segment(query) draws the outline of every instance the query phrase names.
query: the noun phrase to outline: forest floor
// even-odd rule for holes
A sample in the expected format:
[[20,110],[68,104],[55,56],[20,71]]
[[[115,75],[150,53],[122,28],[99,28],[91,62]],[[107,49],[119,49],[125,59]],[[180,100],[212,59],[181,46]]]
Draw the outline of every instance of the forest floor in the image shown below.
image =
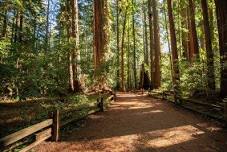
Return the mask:
[[45,142],[34,149],[35,151],[46,152],[52,152],[59,151],[63,152],[78,151],[84,151],[89,152],[89,151],[112,152],[131,152],[129,151],[141,152],[145,151],[154,152],[222,152],[226,151],[227,143],[227,130],[223,129],[219,123],[205,119],[199,115],[193,113],[167,102],[142,95],[126,93],[127,94],[119,93],[117,99],[117,101],[113,103],[107,111],[103,113],[98,113],[91,115],[80,124],[82,124],[80,128],[76,127],[61,133],[61,142]]

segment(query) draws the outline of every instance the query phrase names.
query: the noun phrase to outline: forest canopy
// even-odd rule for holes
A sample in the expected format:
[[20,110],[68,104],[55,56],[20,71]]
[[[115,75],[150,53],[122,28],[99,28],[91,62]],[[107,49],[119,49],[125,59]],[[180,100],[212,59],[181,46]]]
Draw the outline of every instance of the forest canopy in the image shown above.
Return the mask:
[[1,0],[0,6],[0,97],[21,100],[31,97],[48,96],[53,96],[64,93],[78,93],[101,90],[116,90],[127,91],[141,89],[151,90],[155,89],[173,91],[175,96],[187,96],[224,97],[227,93],[226,67],[227,37],[226,33],[227,2],[219,0],[107,0],[12,0]]

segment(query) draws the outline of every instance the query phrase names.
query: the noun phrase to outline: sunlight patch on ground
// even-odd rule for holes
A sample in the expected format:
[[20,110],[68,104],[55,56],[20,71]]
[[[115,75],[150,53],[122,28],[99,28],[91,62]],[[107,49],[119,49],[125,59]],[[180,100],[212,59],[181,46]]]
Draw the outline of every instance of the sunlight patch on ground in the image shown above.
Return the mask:
[[141,104],[143,105],[135,106],[128,108],[129,109],[141,109],[146,108],[146,109],[155,107],[153,106],[149,106],[145,104]]
[[138,95],[134,94],[125,94],[121,93],[116,95],[118,96],[116,97],[136,97]]
[[206,130],[208,131],[212,131],[210,132],[215,131],[221,131],[222,129],[222,128],[215,126],[206,126],[209,124],[205,123],[197,123],[199,124],[195,124],[198,125],[200,127],[208,129]]
[[186,126],[175,127],[167,129],[158,130],[149,132],[145,132],[140,134],[134,133],[136,134],[118,136],[107,138],[98,139],[92,140],[88,140],[81,142],[82,141],[70,142],[61,142],[59,145],[67,147],[67,151],[76,151],[79,149],[86,149],[86,151],[112,151],[110,152],[128,151],[129,148],[131,152],[132,151],[136,151],[139,145],[140,146],[150,148],[158,150],[160,148],[164,148],[170,146],[171,146],[193,140],[197,138],[196,135],[200,135],[204,134],[204,132],[190,125],[186,125]]
[[165,111],[159,110],[151,110],[153,111],[142,112],[143,114],[156,113],[163,113]]
[[[138,133],[127,135],[117,136],[106,138],[91,140],[84,141],[83,144],[80,142],[74,142],[74,144],[77,143],[84,146],[90,145],[92,147],[88,147],[91,148],[95,145],[100,145],[105,147],[102,148],[106,150],[104,151],[110,151],[114,149],[118,149],[115,151],[124,151],[124,149],[131,149],[132,151],[136,149],[138,145],[145,147],[149,147],[153,149],[157,149],[169,147],[171,146],[180,144],[200,138],[201,134],[202,135],[206,133],[202,131],[195,127],[191,125],[187,125],[183,126],[164,129],[147,132],[142,133]],[[118,148],[115,147],[117,146]]]
[[138,103],[139,99],[130,99],[130,101],[137,101]]
[[147,141],[147,146],[154,148],[160,148],[167,147],[173,145],[179,144],[184,142],[189,141],[196,139],[196,136],[206,133],[190,125],[186,125],[186,126],[175,127],[173,128],[161,130],[156,131],[152,132],[149,133],[149,136],[153,137],[151,136],[158,137]]
[[122,102],[121,105],[122,106],[126,105],[131,106],[135,106],[133,105],[138,104],[138,100],[137,102],[135,101],[136,102],[129,101],[131,102]]
[[194,127],[190,125],[186,125],[184,126],[176,127],[148,132],[147,132],[140,134],[134,134],[128,135],[118,136],[107,138],[105,138],[97,140],[99,142],[103,142],[108,145],[116,145],[122,146],[126,144],[135,148],[134,145],[135,147],[135,141],[137,141],[136,143],[141,142],[144,146],[153,148],[157,149],[160,148],[164,148],[170,146],[175,145],[189,141],[195,140],[196,139],[201,135],[205,133],[197,128]]
[[123,93],[119,93],[118,92],[117,97],[126,97],[130,98],[135,97],[144,97],[147,95],[145,94],[137,94]]

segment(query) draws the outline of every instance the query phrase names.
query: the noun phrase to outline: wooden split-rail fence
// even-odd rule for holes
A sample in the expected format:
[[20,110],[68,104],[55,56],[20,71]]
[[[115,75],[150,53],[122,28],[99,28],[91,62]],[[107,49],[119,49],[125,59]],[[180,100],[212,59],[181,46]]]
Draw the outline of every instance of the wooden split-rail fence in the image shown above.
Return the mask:
[[[208,113],[201,112],[192,108],[181,105],[182,107],[187,109],[201,114],[209,117],[220,121],[225,123],[226,127],[227,125],[227,98],[223,99],[223,102],[219,105],[206,103],[193,99],[183,98],[179,98],[179,100],[180,100],[187,103],[187,102],[190,103],[197,105],[199,105],[215,109],[220,109],[218,110],[223,111],[223,115],[220,117],[215,116]],[[156,98],[158,98],[170,101],[176,103],[176,99],[174,99],[174,94],[174,92],[172,91],[168,91],[158,92],[153,91],[150,95]],[[173,99],[169,99],[172,98],[173,98]]]
[[[11,134],[0,139],[0,151],[9,149],[9,147],[21,140],[24,139],[29,136],[33,136],[34,138],[34,142],[19,151],[21,152],[25,152],[30,150],[44,141],[48,139],[52,139],[50,140],[56,142],[59,140],[59,136],[60,128],[61,128],[70,123],[73,122],[77,121],[84,118],[85,116],[80,118],[76,117],[77,118],[71,118],[60,123],[60,114],[58,109],[50,114],[49,119],[47,119],[41,122],[28,127]],[[104,110],[105,103],[104,102],[104,98],[100,96],[97,100],[97,106],[90,110],[89,111],[86,116],[89,115],[98,111],[103,112]],[[110,101],[111,101],[115,100],[116,96],[115,94],[110,96],[105,100]]]

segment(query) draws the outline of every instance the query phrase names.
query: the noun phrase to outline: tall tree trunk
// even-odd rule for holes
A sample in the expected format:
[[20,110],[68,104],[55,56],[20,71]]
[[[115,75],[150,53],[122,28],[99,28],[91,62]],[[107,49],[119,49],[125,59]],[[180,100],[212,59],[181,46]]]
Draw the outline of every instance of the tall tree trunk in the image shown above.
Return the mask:
[[170,43],[169,32],[167,18],[166,10],[167,9],[163,8],[164,12],[164,15],[165,27],[167,39],[168,48],[169,56],[170,64],[169,62],[170,68],[170,73],[172,82],[172,84],[174,80],[173,75],[173,66],[172,65],[173,61],[172,63],[171,49]]
[[117,2],[116,8],[117,6],[116,10],[117,8],[117,34],[116,32],[117,36],[117,84],[116,85],[118,86],[116,86],[118,90],[120,87],[120,74],[119,70],[120,64],[120,58],[119,60],[120,56],[120,44],[119,29],[119,12],[120,14],[119,9],[119,0],[116,0]]
[[18,40],[18,36],[19,26],[19,14],[20,14],[19,10],[14,10],[16,11],[15,16],[16,14],[15,19],[16,17],[15,22],[14,35],[14,42],[15,44]]
[[46,45],[45,43],[46,47],[46,52],[48,52],[49,48],[49,21],[50,7],[50,0],[47,0],[47,4],[46,17],[46,34],[45,41]]
[[128,33],[127,44],[128,42],[127,51],[127,88],[128,90],[131,89],[131,85],[130,72],[130,30],[129,26],[130,24],[130,20],[128,20],[128,30],[127,28],[128,32],[127,35]]
[[221,92],[220,94],[222,98],[225,98],[227,95],[227,91],[226,93],[227,87],[227,51],[227,1],[225,0],[215,0],[216,7],[217,19],[218,23],[219,41],[220,52],[221,64]]
[[187,36],[187,45],[188,49],[187,56],[189,62],[192,63],[193,59],[192,61],[193,56],[191,52],[192,52],[191,49],[191,28],[190,15],[190,11],[189,6],[186,8],[187,12],[187,31],[188,29]]
[[175,101],[177,102],[180,91],[179,85],[180,81],[179,64],[178,58],[177,45],[175,29],[173,14],[172,9],[172,0],[167,0],[168,9],[169,23],[170,29],[171,45],[173,66],[173,79],[174,95]]
[[105,76],[104,66],[105,62],[105,52],[107,52],[109,48],[108,49],[109,35],[109,28],[108,30],[109,25],[108,20],[109,22],[108,16],[109,18],[108,1],[106,0],[101,0],[103,1],[98,0],[94,0],[94,58],[95,76],[96,80],[98,80],[101,85],[106,81]]
[[[132,28],[133,32],[133,65],[134,79],[134,88],[137,89],[137,78],[136,63],[136,43],[135,28],[135,20],[134,15],[135,17],[134,13],[135,15],[134,9],[132,12],[132,26],[133,30]],[[134,5],[134,0],[132,0],[132,5]]]
[[160,46],[160,35],[159,20],[157,6],[157,2],[156,0],[152,0],[153,13],[154,19],[154,41],[155,57],[155,65],[154,82],[154,88],[156,89],[160,87],[161,85],[161,79],[160,62],[160,51],[161,53]]
[[153,53],[154,55],[154,41],[153,26],[153,18],[151,4],[151,0],[148,0],[148,9],[149,25],[149,29],[150,41],[149,39],[150,43],[149,45],[150,47],[150,76],[151,82],[150,86],[152,90],[153,89],[154,81],[154,57]]
[[20,44],[22,41],[23,36],[23,32],[24,18],[24,13],[21,9],[19,17],[19,36],[18,36]]
[[187,17],[187,8],[183,7],[181,9],[180,15],[181,13],[181,25],[183,29],[182,31],[181,29],[181,40],[182,44],[183,54],[182,54],[184,58],[186,58],[187,61],[188,59],[188,49],[187,40],[188,42],[187,37],[187,33],[189,33],[185,31],[188,29],[187,22],[188,22]]
[[[18,10],[17,19],[17,30],[16,43],[17,41],[19,45],[18,46],[16,50],[17,54],[16,64],[15,65],[16,69],[21,72],[22,67],[20,63],[20,54],[21,54],[20,52],[22,48],[23,44],[23,35],[24,19],[24,12],[21,8]],[[17,78],[15,83],[16,85],[16,94],[19,98],[21,94],[20,93],[20,87],[21,83]],[[24,5],[24,1],[22,0],[21,2],[22,8]]]
[[189,52],[190,56],[190,61],[192,62],[194,58],[199,58],[199,50],[198,41],[196,28],[195,17],[195,9],[194,2],[193,0],[189,0],[190,17],[190,54]]
[[215,83],[214,66],[214,54],[212,48],[211,36],[210,29],[208,14],[208,10],[207,1],[205,0],[201,0],[202,10],[204,25],[205,36],[206,48],[207,64],[208,71],[207,72],[208,82],[208,86],[210,90],[215,90]]
[[[69,81],[69,90],[70,92],[74,92],[74,88],[73,75],[73,64],[72,66],[73,61],[72,58],[73,60],[72,53],[72,49],[70,49],[68,53],[68,65]],[[66,2],[66,20],[69,21],[70,21],[71,12],[70,1],[66,1],[65,4]],[[70,39],[71,35],[70,30],[71,32],[71,26],[72,26],[70,22],[67,22],[66,27],[67,40],[68,44],[70,43]]]
[[149,58],[148,53],[148,41],[147,26],[147,14],[145,4],[143,1],[143,17],[144,27],[143,25],[144,35],[143,33],[144,37],[144,61],[146,65],[149,65],[149,61],[148,56]]
[[11,32],[12,30],[11,35],[11,44],[12,46],[14,42],[15,32],[15,28],[16,24],[15,26],[16,22],[16,10],[13,10],[13,16],[14,16],[12,21],[12,25]]
[[73,76],[74,92],[78,92],[82,90],[81,89],[79,79],[79,67],[78,62],[80,53],[79,50],[79,36],[78,17],[78,4],[77,0],[71,0],[70,3],[71,1],[72,19],[72,23],[71,28],[72,26],[71,36],[75,45],[73,46],[72,55],[72,60]]
[[182,58],[183,49],[182,48],[182,38],[181,33],[182,35],[181,30],[181,21],[180,16],[181,18],[181,12],[180,14],[181,10],[180,11],[181,7],[181,2],[180,0],[176,0],[176,11],[180,13],[177,13],[177,17],[175,18],[176,22],[175,20],[176,24],[176,36],[178,44],[177,48],[178,50],[179,58]]
[[[209,16],[208,14],[209,18],[210,31],[211,39],[211,43],[214,44],[213,41],[214,43],[214,36],[215,38],[214,34],[215,36],[214,31],[214,19],[213,6],[209,5],[208,8],[209,11],[208,12]],[[213,47],[215,46],[213,45],[212,45]]]
[[205,35],[202,33],[205,33],[204,28],[204,22],[202,19],[199,24],[199,26],[201,30],[202,35],[201,33],[199,38],[200,44],[200,48],[201,50],[205,50]]
[[126,26],[127,16],[127,9],[125,12],[123,26],[122,37],[121,52],[121,91],[125,91],[125,81],[124,66],[124,47],[125,33]]

